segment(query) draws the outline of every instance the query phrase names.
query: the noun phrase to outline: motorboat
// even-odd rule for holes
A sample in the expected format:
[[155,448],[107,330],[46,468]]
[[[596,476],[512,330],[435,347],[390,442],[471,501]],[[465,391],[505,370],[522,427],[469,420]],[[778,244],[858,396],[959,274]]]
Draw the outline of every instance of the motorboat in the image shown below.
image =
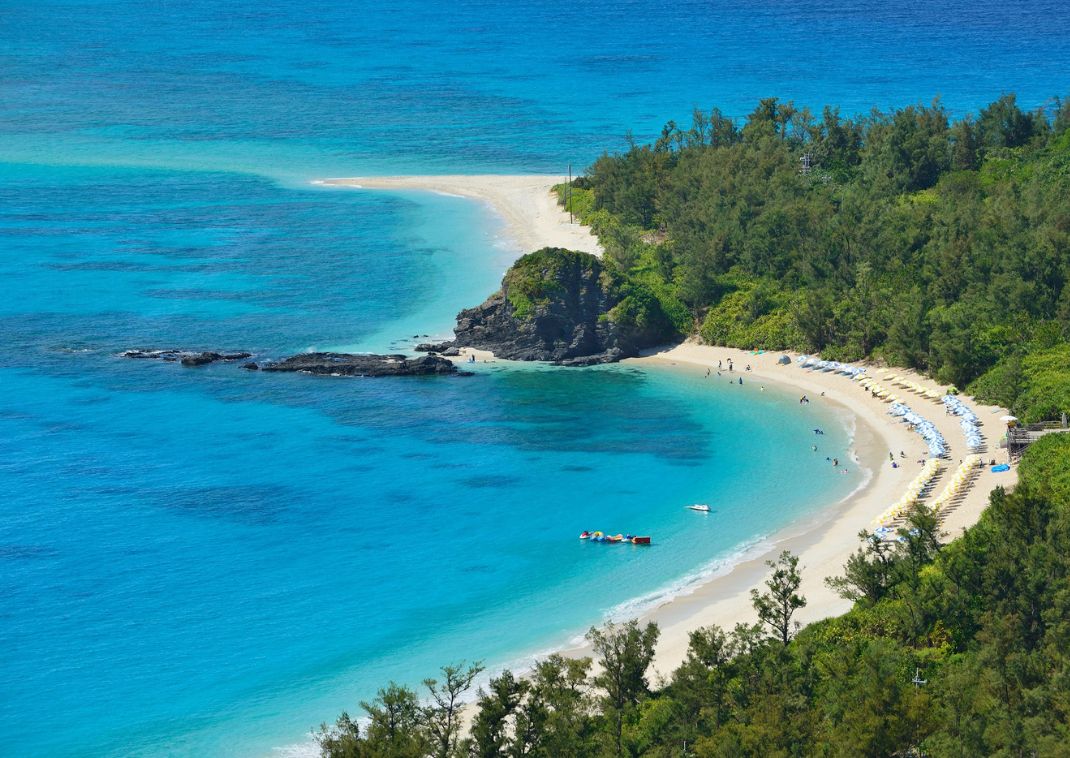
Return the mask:
[[699,512],[708,513],[711,511],[710,506],[706,504],[693,504],[687,506],[688,509]]

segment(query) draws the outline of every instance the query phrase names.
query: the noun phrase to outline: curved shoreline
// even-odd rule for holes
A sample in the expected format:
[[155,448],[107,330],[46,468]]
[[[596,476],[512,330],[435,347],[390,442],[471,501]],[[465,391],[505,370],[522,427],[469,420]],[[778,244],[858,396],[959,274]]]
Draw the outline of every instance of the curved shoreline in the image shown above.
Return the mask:
[[[843,613],[852,606],[824,585],[825,577],[839,575],[847,559],[860,546],[857,535],[862,529],[872,529],[874,519],[897,501],[928,453],[922,439],[904,424],[888,415],[888,404],[872,397],[848,377],[803,369],[794,362],[794,353],[761,353],[690,343],[650,352],[632,363],[668,363],[704,372],[731,358],[749,384],[765,382],[808,396],[812,402],[840,408],[856,422],[852,448],[857,464],[871,471],[867,481],[841,501],[820,508],[758,542],[765,550],[747,550],[707,579],[640,614],[639,619],[656,621],[662,630],[653,667],[657,675],[668,676],[686,657],[690,631],[713,623],[729,629],[737,623],[755,623],[750,590],[761,586],[768,572],[764,562],[787,548],[799,556],[807,605],[796,616],[804,624]],[[529,176],[394,176],[323,180],[317,183],[328,186],[390,190],[420,190],[473,198],[486,203],[506,222],[509,233],[525,252],[544,246],[568,247],[601,255],[601,246],[586,227],[569,223],[550,188],[565,177]],[[943,528],[949,540],[977,521],[994,486],[1012,486],[1017,481],[1016,469],[997,475],[984,468],[961,502],[949,514]],[[968,453],[957,417],[945,416],[943,406],[916,395],[904,398],[916,411],[936,425],[948,443],[952,463],[934,485],[938,492],[948,479],[956,461]],[[1001,433],[998,417],[1008,412],[996,407],[979,407],[973,398],[965,398],[985,424],[989,442],[985,458],[1006,459],[1006,452],[994,449]],[[940,385],[912,370],[895,370],[926,388]],[[566,655],[584,655],[591,651],[584,644],[562,650]],[[778,356],[791,354],[793,362],[785,367],[776,363]],[[894,469],[886,456],[892,451],[899,465]],[[492,357],[484,351],[472,350],[478,357]]]
[[[858,531],[873,528],[873,520],[897,500],[920,466],[915,461],[929,457],[921,437],[887,414],[889,404],[875,398],[847,377],[799,368],[795,354],[780,352],[759,355],[747,351],[688,343],[649,355],[635,362],[668,362],[703,370],[731,357],[749,382],[760,381],[804,392],[812,402],[836,405],[857,420],[853,448],[860,463],[872,471],[870,480],[842,501],[820,509],[769,537],[772,547],[760,556],[744,559],[722,575],[646,614],[641,618],[657,621],[662,630],[654,669],[666,676],[685,659],[690,630],[714,623],[729,628],[735,624],[756,622],[749,589],[760,587],[768,572],[764,562],[785,549],[799,555],[807,606],[799,611],[798,620],[804,624],[844,613],[852,606],[825,586],[824,578],[839,575],[847,559],[859,546]],[[1015,468],[1010,473],[993,474],[986,469],[950,514],[943,527],[948,540],[978,521],[994,486],[1012,486],[1018,477]],[[917,412],[935,423],[948,442],[953,463],[967,453],[957,417],[945,416],[943,406],[915,395],[907,400]],[[1001,432],[999,417],[1007,412],[997,407],[981,407],[972,398],[965,398],[983,420],[990,442],[986,458],[1006,459],[1006,453],[993,449]],[[928,388],[939,385],[911,371],[896,370]],[[783,366],[776,363],[780,355],[792,355],[793,364]],[[951,465],[937,481],[936,492],[950,476]],[[890,465],[888,453],[896,452],[897,469]],[[898,452],[906,452],[905,465]],[[751,365],[750,373],[739,368]]]
[[471,198],[487,204],[505,221],[507,232],[523,253],[546,247],[561,247],[601,255],[603,251],[600,243],[587,227],[569,221],[569,214],[559,206],[551,187],[567,180],[567,176],[529,174],[525,175],[467,175],[383,176],[322,179],[313,183],[321,186],[384,191],[413,190]]

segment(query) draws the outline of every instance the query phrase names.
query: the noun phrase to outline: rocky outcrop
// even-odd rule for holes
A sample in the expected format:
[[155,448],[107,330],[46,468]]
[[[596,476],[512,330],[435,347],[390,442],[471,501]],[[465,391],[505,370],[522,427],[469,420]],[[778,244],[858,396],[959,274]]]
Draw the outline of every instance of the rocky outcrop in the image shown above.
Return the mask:
[[556,248],[545,248],[520,258],[505,275],[501,289],[480,306],[462,311],[457,318],[455,345],[491,350],[496,356],[508,359],[550,361],[564,365],[589,365],[616,361],[637,355],[642,348],[662,343],[674,337],[674,330],[652,294],[615,276],[594,255]]
[[421,343],[416,345],[413,349],[415,352],[436,353],[444,353],[445,351],[454,349],[454,343],[450,341],[445,341],[438,343]]
[[[433,355],[411,359],[402,355],[349,354],[328,352],[295,355],[278,361],[265,363],[247,362],[242,364],[243,369],[283,372],[300,372],[323,375],[376,377],[463,374],[449,359]],[[253,354],[246,352],[223,353],[213,352],[201,352],[173,349],[157,350],[129,350],[119,353],[121,357],[136,359],[151,359],[175,362],[192,367],[205,365],[218,361],[236,361],[250,358]]]
[[180,362],[183,366],[192,367],[207,365],[217,361],[234,361],[249,358],[253,354],[246,352],[222,353],[211,351],[205,351],[201,352],[177,349],[145,350],[133,349],[121,352],[120,357],[136,359],[149,359],[162,360],[168,362]]
[[430,355],[410,359],[403,355],[385,355],[330,353],[309,353],[293,356],[274,363],[260,365],[260,370],[267,372],[299,372],[337,376],[361,376],[365,377],[461,374],[454,363],[445,358]]

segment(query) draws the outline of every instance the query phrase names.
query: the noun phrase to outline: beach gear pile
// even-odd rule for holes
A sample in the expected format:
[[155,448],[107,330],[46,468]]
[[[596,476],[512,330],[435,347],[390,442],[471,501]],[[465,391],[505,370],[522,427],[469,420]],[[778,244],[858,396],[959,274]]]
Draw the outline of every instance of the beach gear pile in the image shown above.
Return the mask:
[[947,456],[948,447],[942,435],[933,423],[915,413],[907,406],[900,402],[894,402],[889,411],[890,415],[901,418],[905,422],[911,425],[914,431],[921,435],[928,447],[930,455],[935,458],[942,458]]
[[947,395],[942,398],[943,405],[953,414],[959,417],[961,426],[968,448],[976,450],[983,446],[983,438],[980,430],[981,422],[973,411],[955,395]]
[[915,502],[920,498],[921,494],[939,475],[942,469],[941,462],[935,458],[931,458],[926,461],[921,472],[910,482],[901,498],[875,519],[875,523],[886,524],[904,515]]
[[804,368],[842,374],[849,377],[854,378],[858,377],[866,372],[866,368],[836,361],[818,359],[812,356],[802,355],[796,361]]
[[[940,475],[942,468],[940,459],[947,458],[949,448],[943,436],[933,423],[914,412],[890,387],[899,387],[936,402],[942,402],[951,413],[958,417],[967,448],[976,451],[983,447],[984,441],[979,418],[964,402],[954,395],[941,393],[923,386],[904,375],[900,376],[893,370],[886,370],[878,376],[867,374],[865,368],[805,355],[796,360],[802,368],[841,374],[850,377],[874,396],[891,403],[889,414],[902,420],[924,439],[930,455],[922,470],[908,486],[902,497],[875,520],[879,525],[873,532],[883,539],[894,537],[895,528],[889,524],[903,516]],[[930,504],[937,511],[957,498],[984,464],[981,456],[975,453],[965,457],[944,489]]]
[[934,510],[939,510],[957,497],[974,477],[980,467],[984,465],[981,455],[973,454],[965,457],[953,475],[950,481],[941,494],[932,501],[931,506]]
[[861,386],[875,396],[887,402],[897,403],[901,402],[900,398],[885,387],[874,377],[863,377],[857,380]]
[[612,535],[607,535],[600,531],[588,531],[584,530],[579,536],[580,540],[588,540],[592,542],[611,544],[620,544],[651,545],[651,537],[647,536],[629,535],[620,534]]
[[941,394],[935,390],[925,388],[921,385],[905,376],[897,376],[894,371],[886,371],[883,375],[884,381],[888,382],[934,401],[940,401]]

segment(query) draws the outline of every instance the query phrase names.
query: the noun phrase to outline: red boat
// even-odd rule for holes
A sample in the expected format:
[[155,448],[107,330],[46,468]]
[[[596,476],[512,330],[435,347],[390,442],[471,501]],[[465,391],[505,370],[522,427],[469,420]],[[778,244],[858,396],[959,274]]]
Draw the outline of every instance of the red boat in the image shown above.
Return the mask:
[[639,545],[651,545],[651,536],[634,536],[631,540],[632,544]]

